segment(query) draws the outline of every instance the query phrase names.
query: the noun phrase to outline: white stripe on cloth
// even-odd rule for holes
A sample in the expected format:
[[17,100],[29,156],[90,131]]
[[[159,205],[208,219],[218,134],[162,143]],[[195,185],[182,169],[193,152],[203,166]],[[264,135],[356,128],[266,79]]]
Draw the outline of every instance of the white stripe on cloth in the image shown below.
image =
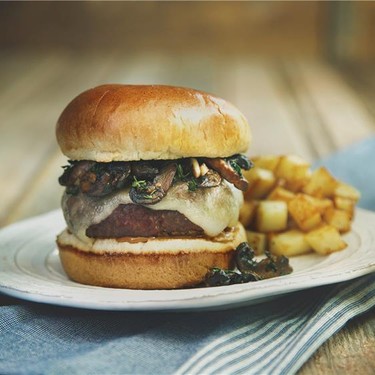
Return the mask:
[[220,337],[199,351],[180,367],[176,374],[243,374],[290,374],[296,372],[321,344],[337,331],[352,317],[368,310],[375,305],[375,277],[368,276],[346,284],[338,284],[331,292],[320,299],[295,303],[272,316],[261,316],[250,324]]
[[[287,322],[292,319],[295,311],[286,313],[287,309],[283,309],[285,310],[276,314],[259,318],[251,324],[236,330],[217,339],[200,351],[194,356],[183,366],[177,371],[176,375],[184,373],[189,368],[189,375],[192,370],[200,371],[203,367],[212,362],[216,362],[223,353],[236,353],[238,348],[242,345],[247,345],[253,342],[256,344],[249,348],[251,353],[256,353],[260,344],[265,341],[267,343],[273,335],[277,335],[281,330],[285,330],[285,326],[283,325],[283,321]],[[308,306],[303,309],[310,309],[309,304]],[[301,309],[303,308],[301,300]],[[190,365],[196,365],[191,368]]]
[[[337,301],[339,305],[329,304],[319,311],[317,315],[310,314],[308,318],[303,320],[302,329],[296,331],[296,334],[289,337],[283,336],[284,343],[279,346],[273,344],[272,357],[270,361],[266,356],[261,363],[254,363],[248,360],[240,360],[236,366],[226,366],[227,373],[234,373],[239,374],[244,372],[249,373],[250,372],[258,374],[268,374],[281,373],[288,374],[293,373],[292,367],[294,362],[298,364],[296,371],[313,352],[329,337],[341,327],[348,319],[345,314],[356,309],[357,305],[362,305],[368,299],[367,290],[351,290],[344,295],[345,301]],[[354,304],[345,298],[351,299],[352,292],[357,293],[355,297],[356,301]],[[339,319],[345,315],[345,319],[341,325]],[[299,364],[298,360],[303,356],[303,361]],[[375,295],[372,304],[372,306],[375,302]],[[288,370],[284,369],[285,366]]]

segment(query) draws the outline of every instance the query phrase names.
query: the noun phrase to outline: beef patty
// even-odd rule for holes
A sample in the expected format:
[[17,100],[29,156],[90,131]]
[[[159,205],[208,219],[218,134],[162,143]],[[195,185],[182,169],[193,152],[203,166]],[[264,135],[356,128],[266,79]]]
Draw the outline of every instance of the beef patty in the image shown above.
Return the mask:
[[202,228],[193,223],[182,214],[176,211],[168,210],[153,210],[143,206],[135,204],[124,204],[118,206],[108,217],[99,223],[91,225],[86,231],[87,236],[93,238],[109,238],[132,237],[161,237],[182,236],[193,237],[202,236],[204,232]]

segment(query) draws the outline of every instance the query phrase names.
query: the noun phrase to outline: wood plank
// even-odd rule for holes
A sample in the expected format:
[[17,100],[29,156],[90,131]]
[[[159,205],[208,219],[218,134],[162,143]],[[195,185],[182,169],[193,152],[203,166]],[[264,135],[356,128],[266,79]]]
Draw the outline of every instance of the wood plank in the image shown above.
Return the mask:
[[[44,66],[45,69],[33,70],[32,76],[20,77],[22,83],[14,85],[22,92],[22,87],[32,85],[29,94],[17,99],[17,91],[5,91],[0,97],[7,105],[2,112],[1,116],[2,146],[0,150],[0,160],[4,161],[0,164],[0,172],[2,176],[7,176],[7,182],[0,185],[0,193],[2,197],[0,204],[0,226],[7,222],[6,217],[15,206],[22,195],[27,193],[30,182],[43,166],[50,151],[55,144],[54,126],[59,115],[67,103],[83,89],[99,83],[106,71],[111,70],[110,58],[106,56],[106,61],[98,59],[94,69],[88,69],[91,56],[86,57],[90,60],[81,59],[77,61],[68,56],[56,55],[61,63]],[[17,107],[12,103],[13,98],[17,103]],[[12,76],[12,70],[8,73]]]
[[371,311],[351,321],[341,330],[324,343],[314,354],[310,360],[305,363],[298,373],[300,375],[332,375],[351,374],[372,375],[375,371],[375,311]]
[[305,87],[310,97],[310,101],[320,116],[323,125],[330,137],[336,149],[340,149],[374,134],[375,130],[374,120],[354,91],[345,81],[341,75],[329,64],[316,61],[310,61],[306,62],[297,62],[294,68],[294,73]]
[[[137,84],[166,84],[168,77],[168,71],[165,67],[169,58],[161,53],[143,52],[129,54],[126,54],[119,52],[116,57],[111,66],[111,69],[102,77],[102,81],[108,83]],[[95,60],[91,64],[96,65]]]
[[366,108],[375,120],[375,73],[374,64],[368,62],[364,64],[342,64],[337,67],[341,74],[345,79],[348,84],[355,92],[357,96],[364,104]]
[[50,63],[54,63],[52,60],[50,55],[46,53],[41,54],[30,52],[32,53],[27,53],[27,59],[25,59],[25,53],[20,51],[8,51],[0,50],[0,63],[1,67],[0,74],[0,97],[9,96],[9,90],[18,92],[19,97],[23,96],[28,92],[35,89],[34,85],[32,84],[27,87],[21,82],[24,80],[31,80],[34,70],[43,69]]
[[305,135],[313,150],[316,158],[321,158],[335,151],[336,150],[336,146],[325,126],[325,125],[318,109],[312,100],[310,92],[304,81],[300,76],[295,62],[289,60],[283,62],[283,69],[284,78],[288,83],[288,87],[291,92],[291,96],[294,103],[293,108],[299,123],[302,124],[305,131]]
[[9,211],[3,221],[3,226],[16,221],[48,212],[54,209],[60,209],[61,205],[61,199],[64,188],[58,184],[58,178],[62,173],[62,166],[66,164],[66,157],[62,155],[59,149],[55,145],[54,149],[49,150],[40,165],[40,168],[35,172],[30,180],[26,191],[20,194],[10,207]]
[[343,61],[368,62],[374,60],[375,56],[374,40],[375,34],[375,3],[370,1],[357,1],[353,2],[337,1],[330,4],[331,19],[327,26],[330,33],[326,36],[327,44],[326,49],[328,53],[336,62]]
[[32,4],[27,2],[0,2],[0,24],[2,28],[0,35],[0,45],[6,48],[23,48],[34,49],[36,44],[43,49],[64,48],[78,51],[99,48],[103,51],[118,49],[128,51],[154,50],[167,52],[218,51],[249,51],[253,53],[272,54],[279,53],[315,55],[321,50],[320,34],[315,31],[327,11],[327,6],[312,2],[289,3],[285,2],[180,2],[133,2],[36,2]]
[[161,79],[161,83],[169,85],[188,87],[212,93],[217,95],[217,93],[213,90],[214,82],[213,76],[215,67],[214,66],[214,58],[207,56],[203,56],[192,54],[178,54],[180,55],[164,57],[162,67],[163,71],[163,75],[158,78]]
[[252,155],[259,154],[297,154],[309,160],[314,159],[314,154],[304,134],[303,124],[300,124],[293,114],[293,110],[290,105],[290,99],[283,86],[283,79],[272,63],[241,58],[234,64],[229,66],[227,70],[226,81],[227,85],[234,85],[234,90],[232,100],[244,113],[248,119],[253,132],[253,142],[250,152]]

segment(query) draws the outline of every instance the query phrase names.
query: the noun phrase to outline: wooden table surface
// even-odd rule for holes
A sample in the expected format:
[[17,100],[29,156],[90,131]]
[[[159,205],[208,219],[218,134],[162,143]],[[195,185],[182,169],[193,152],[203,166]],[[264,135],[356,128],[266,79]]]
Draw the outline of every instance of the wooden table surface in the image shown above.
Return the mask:
[[[104,56],[89,54],[49,53],[3,53],[0,59],[0,173],[2,180],[0,187],[0,227],[59,207],[62,189],[56,182],[67,159],[61,155],[55,140],[54,129],[57,118],[65,106],[75,95],[88,88],[105,82],[134,83],[157,83],[188,86],[211,92],[230,100],[246,115],[252,127],[254,139],[250,155],[269,153],[283,154],[290,153],[298,154],[312,161],[374,134],[375,128],[375,109],[372,105],[375,97],[375,73],[370,66],[336,66],[320,60],[279,60],[255,59],[250,56],[198,56],[143,54],[127,56],[114,53]],[[375,374],[375,310],[351,321],[338,333],[328,340],[302,368],[299,374]],[[0,296],[0,305],[22,303],[11,298]]]

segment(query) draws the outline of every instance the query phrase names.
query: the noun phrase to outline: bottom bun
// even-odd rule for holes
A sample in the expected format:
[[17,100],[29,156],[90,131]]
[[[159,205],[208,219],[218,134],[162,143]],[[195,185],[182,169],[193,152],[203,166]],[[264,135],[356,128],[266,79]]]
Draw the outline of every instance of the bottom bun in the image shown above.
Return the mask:
[[[234,250],[240,243],[246,241],[246,233],[240,224],[228,234],[211,239],[205,238],[190,239],[186,238],[180,239],[164,239],[154,238],[137,242],[134,238],[128,241],[124,239],[118,240],[113,239],[97,240],[90,246],[80,241],[66,230],[57,239],[60,257],[64,270],[72,280],[85,284],[107,287],[135,289],[173,289],[191,287],[201,283],[209,270],[215,267],[227,269],[232,267]],[[136,246],[140,244],[144,246]]]

